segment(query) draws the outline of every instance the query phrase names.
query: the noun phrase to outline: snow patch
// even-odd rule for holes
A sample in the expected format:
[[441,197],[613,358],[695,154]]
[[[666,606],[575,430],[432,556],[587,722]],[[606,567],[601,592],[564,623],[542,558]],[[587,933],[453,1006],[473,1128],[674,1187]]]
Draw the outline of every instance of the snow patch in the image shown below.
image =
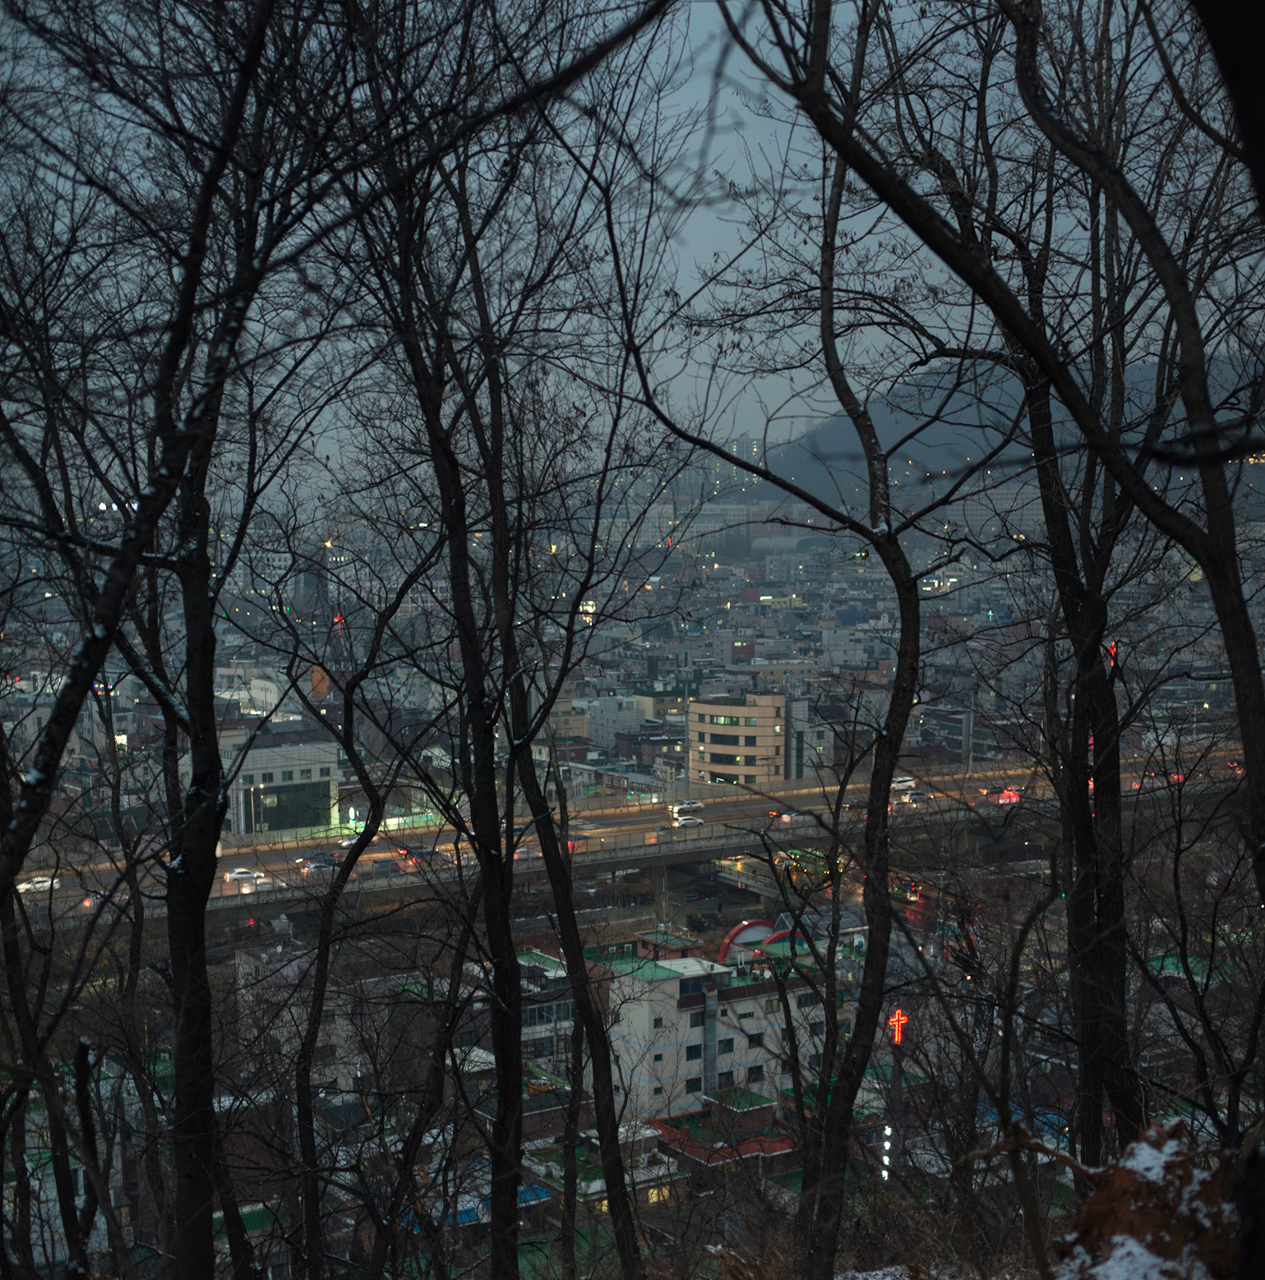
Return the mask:
[[1144,1143],[1135,1143],[1129,1147],[1118,1164],[1119,1169],[1131,1171],[1140,1179],[1157,1184],[1165,1183],[1166,1167],[1170,1159],[1181,1156],[1181,1147],[1175,1139],[1171,1138],[1161,1148]]

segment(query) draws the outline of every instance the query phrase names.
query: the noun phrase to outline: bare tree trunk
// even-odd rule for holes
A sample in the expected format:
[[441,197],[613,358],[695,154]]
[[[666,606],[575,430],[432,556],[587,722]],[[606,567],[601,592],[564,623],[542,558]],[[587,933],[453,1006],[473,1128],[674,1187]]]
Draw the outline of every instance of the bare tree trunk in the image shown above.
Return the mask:
[[564,1125],[563,1148],[563,1187],[560,1208],[561,1223],[559,1237],[559,1246],[562,1280],[577,1280],[576,1231],[578,1176],[577,1146],[579,1138],[579,1124],[583,1098],[585,1036],[583,1024],[579,1018],[574,1018],[572,1027],[569,1069],[569,1094]]

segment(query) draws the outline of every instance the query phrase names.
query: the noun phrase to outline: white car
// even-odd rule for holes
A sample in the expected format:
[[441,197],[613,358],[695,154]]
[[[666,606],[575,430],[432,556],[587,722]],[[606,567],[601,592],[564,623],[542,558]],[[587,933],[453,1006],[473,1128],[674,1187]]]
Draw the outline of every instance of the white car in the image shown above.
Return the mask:
[[46,893],[56,889],[60,884],[60,878],[45,876],[35,876],[17,883],[17,890],[22,893]]
[[672,825],[677,828],[700,826],[704,825],[703,819],[690,816],[683,816],[675,819]]
[[243,886],[247,885],[254,886],[267,878],[263,873],[248,868],[236,868],[224,874],[223,878],[226,883],[237,883]]
[[[338,843],[340,848],[347,849],[351,848],[361,839],[361,835],[357,834],[341,838]],[[370,844],[376,843],[382,839],[381,835],[376,834],[367,842]]]

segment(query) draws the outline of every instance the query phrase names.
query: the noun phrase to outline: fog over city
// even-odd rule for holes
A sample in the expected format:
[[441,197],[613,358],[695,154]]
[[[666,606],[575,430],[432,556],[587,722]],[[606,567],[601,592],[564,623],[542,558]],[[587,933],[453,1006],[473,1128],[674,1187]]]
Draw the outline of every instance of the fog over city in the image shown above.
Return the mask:
[[1260,37],[1211,0],[692,3],[106,2],[5,4],[0,5],[0,796],[0,1277],[168,1280],[1251,1280],[1265,1274],[1265,678],[1262,204],[1265,158]]

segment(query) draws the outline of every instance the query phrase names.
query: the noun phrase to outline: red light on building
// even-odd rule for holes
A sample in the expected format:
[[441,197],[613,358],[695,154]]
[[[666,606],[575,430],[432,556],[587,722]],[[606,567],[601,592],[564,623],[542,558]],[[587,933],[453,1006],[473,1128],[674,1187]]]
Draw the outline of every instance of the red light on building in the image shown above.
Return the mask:
[[903,1029],[910,1019],[898,1008],[892,1016],[887,1021],[889,1026],[893,1026],[893,1041],[896,1045],[902,1043]]

